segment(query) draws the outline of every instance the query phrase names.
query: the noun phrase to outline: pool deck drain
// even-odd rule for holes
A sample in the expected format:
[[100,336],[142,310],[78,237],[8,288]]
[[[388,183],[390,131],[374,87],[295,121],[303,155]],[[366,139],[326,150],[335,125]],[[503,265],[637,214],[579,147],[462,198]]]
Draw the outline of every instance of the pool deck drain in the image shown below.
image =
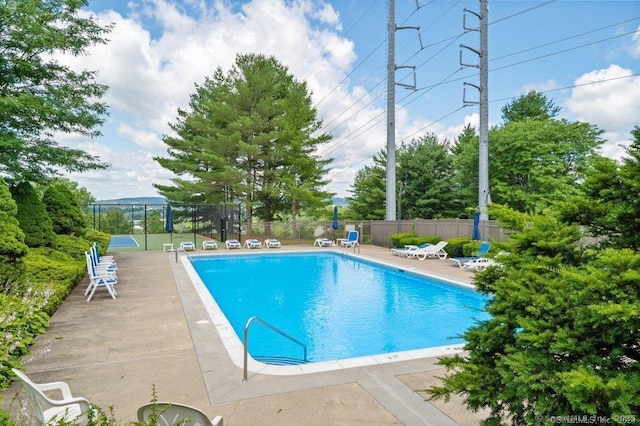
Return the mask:
[[[116,252],[115,256],[119,267],[118,299],[113,300],[104,292],[98,291],[90,303],[82,297],[87,282],[80,283],[52,318],[49,330],[38,338],[23,362],[26,373],[36,382],[67,381],[74,395],[82,396],[106,410],[112,405],[118,424],[133,422],[139,406],[150,401],[154,386],[157,399],[185,403],[198,407],[211,416],[222,414],[226,425],[368,424],[389,425],[478,425],[482,416],[466,410],[459,400],[446,404],[426,402],[419,391],[439,382],[435,377],[444,374],[435,357],[397,361],[393,356],[386,360],[382,355],[377,364],[291,376],[251,373],[248,382],[242,384],[242,368],[232,362],[216,330],[221,325],[211,320],[184,268],[174,257],[161,252]],[[388,249],[363,245],[360,254],[404,269],[415,268],[440,277],[470,283],[473,274],[451,266],[449,262],[435,259],[416,260],[393,257]],[[7,408],[21,387],[15,382],[3,395],[3,406]],[[293,250],[310,247],[286,247]]]

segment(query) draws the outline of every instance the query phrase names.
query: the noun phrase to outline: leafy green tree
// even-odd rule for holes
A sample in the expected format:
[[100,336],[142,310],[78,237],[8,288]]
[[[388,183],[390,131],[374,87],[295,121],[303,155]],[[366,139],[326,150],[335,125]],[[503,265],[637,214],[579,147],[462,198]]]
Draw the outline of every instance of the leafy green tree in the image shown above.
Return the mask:
[[126,218],[124,213],[121,209],[114,208],[100,215],[100,231],[112,234],[129,234],[132,230],[132,222]]
[[53,175],[59,174],[59,170],[76,171],[105,168],[105,164],[83,151],[60,146],[52,139],[55,132],[74,133],[89,137],[99,135],[96,127],[103,122],[102,116],[106,115],[106,105],[97,101],[106,91],[108,87],[95,83],[95,71],[75,72],[54,59],[55,55],[61,53],[76,55],[84,54],[89,46],[106,42],[104,36],[110,31],[110,27],[100,27],[94,19],[79,16],[82,7],[88,5],[86,0],[4,0],[0,5],[0,173],[16,184],[21,181],[40,182]]
[[61,234],[81,236],[85,233],[87,225],[85,216],[76,198],[69,188],[63,184],[55,184],[48,187],[43,196],[43,202],[45,203],[47,211],[53,223],[53,229],[56,234]]
[[384,150],[373,157],[374,163],[372,166],[367,166],[357,171],[353,185],[350,191],[353,195],[347,198],[349,205],[347,209],[343,212],[343,217],[351,219],[384,220],[386,213],[386,151]]
[[604,142],[600,137],[601,131],[591,124],[562,120],[531,120],[512,121],[500,128],[492,129],[489,136],[489,151],[490,157],[489,174],[492,202],[507,205],[521,212],[540,212],[549,205],[578,193],[578,186],[585,176],[584,172],[591,159],[598,156],[596,148]]
[[164,232],[164,223],[161,212],[160,210],[153,210],[147,214],[147,221],[146,225],[148,233],[159,234]]
[[174,186],[156,185],[160,192],[172,203],[196,202],[200,203],[243,202],[247,208],[247,220],[250,225],[254,212],[266,221],[270,221],[279,213],[288,212],[294,220],[302,209],[322,207],[328,203],[330,194],[319,189],[325,184],[326,160],[321,160],[313,154],[317,146],[329,140],[329,135],[316,133],[320,126],[306,84],[295,80],[275,58],[258,55],[239,55],[233,68],[226,75],[220,68],[191,94],[189,111],[179,110],[177,121],[171,126],[177,136],[165,137],[164,141],[168,146],[169,158],[156,158],[159,164],[175,173]]
[[453,158],[449,150],[449,141],[439,141],[436,135],[430,134],[399,148],[396,156],[398,165],[397,177],[400,187],[398,193],[402,195],[399,200],[402,204],[401,213],[403,217],[408,219],[419,218],[428,219],[438,217],[455,217],[462,208],[456,198],[453,185]]
[[440,359],[448,372],[441,385],[428,390],[433,398],[447,398],[453,394],[462,394],[471,410],[487,408],[492,412],[486,424],[537,424],[551,416],[594,415],[609,417],[637,415],[640,410],[640,314],[640,272],[640,255],[627,249],[615,250],[583,251],[577,242],[581,236],[578,226],[565,224],[556,212],[549,210],[539,215],[527,215],[494,205],[490,212],[513,231],[508,249],[509,253],[498,258],[503,267],[491,268],[475,276],[478,290],[492,297],[486,306],[491,318],[472,327],[464,335],[468,355]]
[[30,247],[39,247],[50,246],[55,237],[52,221],[41,198],[40,198],[31,184],[27,182],[23,182],[10,189],[17,206],[17,217],[20,223],[20,226],[25,235],[25,243]]
[[567,220],[576,222],[588,227],[593,235],[606,237],[602,243],[624,248],[630,248],[636,250],[640,248],[640,127],[635,126],[631,133],[633,138],[632,142],[626,150],[627,155],[620,164],[608,158],[598,158],[594,160],[585,180],[581,186],[582,193],[572,199],[563,206]]
[[543,93],[535,91],[531,91],[517,98],[512,102],[506,105],[501,109],[502,113],[502,117],[505,124],[516,121],[535,120],[547,120],[554,119],[562,108],[555,105],[553,101],[547,98]]
[[[577,194],[580,182],[585,178],[585,170],[592,160],[600,155],[595,151],[603,142],[600,136],[602,132],[591,124],[554,119],[560,110],[541,93],[531,92],[502,107],[504,124],[489,131],[489,185],[492,202],[507,205],[521,212],[540,212],[550,205]],[[478,142],[473,128],[467,126],[453,145],[455,175],[454,182],[459,201],[465,210],[477,206],[478,176]]]
[[0,292],[6,294],[10,292],[22,284],[24,277],[24,258],[28,252],[28,248],[24,241],[24,234],[20,227],[17,217],[18,210],[9,190],[4,181],[0,177]]

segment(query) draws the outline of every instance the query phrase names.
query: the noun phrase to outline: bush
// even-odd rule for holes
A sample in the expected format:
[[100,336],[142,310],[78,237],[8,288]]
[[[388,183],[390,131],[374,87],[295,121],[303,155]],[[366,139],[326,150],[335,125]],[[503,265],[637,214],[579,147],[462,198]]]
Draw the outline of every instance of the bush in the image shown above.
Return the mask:
[[[43,307],[46,312],[51,315],[56,311],[68,295],[83,278],[86,272],[86,265],[83,253],[81,260],[80,259],[61,251],[48,248],[39,248],[31,250],[29,254],[25,259],[25,264],[27,268],[27,279],[34,289],[49,294],[47,302]],[[85,243],[85,251],[90,247]]]
[[[456,237],[448,240],[448,245],[443,249],[448,253],[449,257],[466,257],[471,256],[471,246],[472,240],[467,237]],[[476,242],[475,244],[477,249],[480,243]]]
[[111,238],[111,234],[95,230],[88,230],[84,237],[84,239],[92,243],[95,242],[97,243],[100,253],[105,253],[108,247]]
[[49,246],[54,238],[53,224],[44,204],[30,183],[24,182],[10,189],[17,206],[17,217],[21,228],[25,235],[25,243],[30,247]]
[[43,198],[44,203],[53,223],[53,229],[55,233],[81,236],[85,233],[86,223],[86,219],[76,197],[64,184],[50,185],[45,192]]
[[17,207],[15,202],[11,196],[10,191],[4,182],[0,177],[0,292],[8,293],[21,286],[23,282],[24,272],[23,257],[28,253],[28,248],[24,242],[24,233],[20,228],[17,216]]
[[402,233],[391,235],[392,242],[395,247],[403,247],[406,245],[420,245],[426,243],[432,244],[436,244],[442,240],[442,238],[435,236],[417,236],[414,234]]
[[83,238],[70,235],[56,235],[52,247],[57,250],[69,255],[75,259],[85,261],[85,252],[89,251],[90,247],[93,243]]

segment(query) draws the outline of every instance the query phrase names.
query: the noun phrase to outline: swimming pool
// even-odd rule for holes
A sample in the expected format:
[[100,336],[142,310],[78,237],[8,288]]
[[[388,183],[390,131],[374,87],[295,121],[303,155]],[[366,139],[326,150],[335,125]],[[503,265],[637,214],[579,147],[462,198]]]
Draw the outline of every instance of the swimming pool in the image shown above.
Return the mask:
[[[249,317],[258,317],[291,335],[306,345],[310,363],[392,353],[462,343],[460,335],[476,321],[489,318],[483,308],[487,299],[471,289],[333,251],[317,252],[294,252],[201,256],[189,256],[190,263],[230,324],[239,340],[243,340],[244,327]],[[300,346],[264,327],[256,325],[251,327],[249,352],[255,359],[276,358],[303,358]]]

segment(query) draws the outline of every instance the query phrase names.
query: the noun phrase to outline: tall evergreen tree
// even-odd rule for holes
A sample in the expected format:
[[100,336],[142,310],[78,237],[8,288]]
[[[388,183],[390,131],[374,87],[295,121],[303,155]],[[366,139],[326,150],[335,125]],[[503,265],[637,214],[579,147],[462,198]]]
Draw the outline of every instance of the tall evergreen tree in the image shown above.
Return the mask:
[[59,170],[76,171],[105,168],[105,164],[83,151],[60,146],[52,139],[55,132],[74,133],[90,137],[98,135],[97,126],[101,124],[106,113],[106,105],[96,100],[104,95],[108,87],[95,83],[95,71],[76,72],[52,58],[59,53],[82,55],[89,46],[107,42],[104,38],[111,28],[99,26],[94,19],[80,16],[81,8],[87,5],[87,0],[6,0],[0,3],[0,173],[13,183],[24,181],[41,182],[53,175],[59,174]]
[[640,127],[635,126],[631,133],[633,138],[630,146],[626,148],[627,155],[620,164],[609,158],[598,158],[594,160],[585,180],[581,186],[582,192],[563,205],[566,219],[579,223],[588,227],[594,236],[604,236],[603,244],[626,248],[640,249]]
[[258,55],[238,55],[234,67],[226,74],[219,68],[191,97],[189,111],[179,110],[177,122],[171,125],[176,135],[164,137],[164,141],[168,146],[169,158],[155,158],[161,165],[179,176],[173,180],[174,185],[155,185],[172,203],[193,202],[217,203],[223,201],[243,202],[247,208],[247,217],[249,225],[254,212],[268,222],[278,213],[290,213],[295,220],[301,209],[322,207],[328,203],[330,194],[321,190],[328,161],[317,158],[314,153],[317,146],[329,140],[328,135],[314,135],[320,126],[306,84],[295,80],[275,58]]
[[386,151],[384,149],[373,157],[374,164],[370,166],[366,166],[357,172],[351,190],[352,196],[346,198],[349,204],[343,216],[346,218],[356,219],[379,220],[384,220],[386,213]]
[[400,185],[402,207],[401,212],[404,219],[421,218],[426,219],[442,217],[456,217],[462,206],[457,202],[453,184],[453,158],[449,150],[449,141],[439,141],[436,135],[430,134],[398,148],[397,159],[398,166],[397,179]]

